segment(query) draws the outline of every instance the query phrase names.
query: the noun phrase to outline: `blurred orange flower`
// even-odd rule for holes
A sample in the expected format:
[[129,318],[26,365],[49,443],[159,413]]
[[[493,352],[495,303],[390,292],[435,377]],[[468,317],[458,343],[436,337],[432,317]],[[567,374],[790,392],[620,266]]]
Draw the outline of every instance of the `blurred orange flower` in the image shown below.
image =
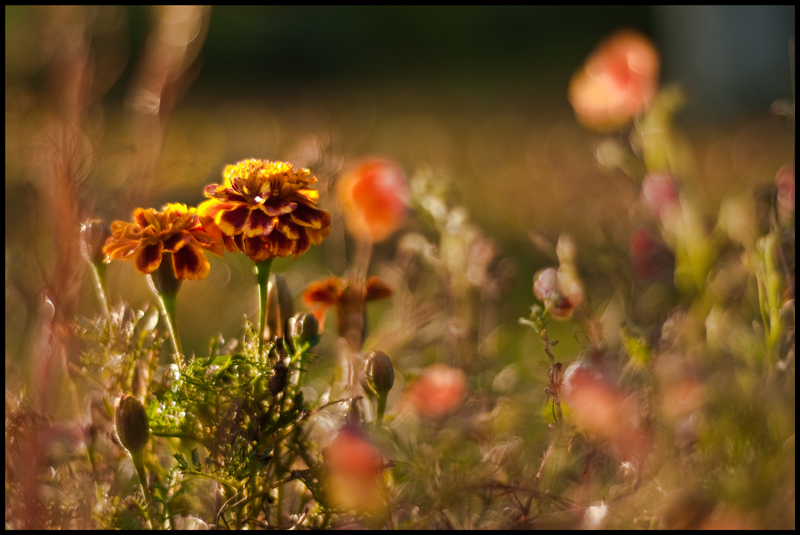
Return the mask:
[[365,283],[362,296],[352,294],[354,287],[347,279],[338,277],[331,277],[323,280],[311,283],[304,292],[304,299],[307,305],[312,308],[312,313],[319,319],[320,327],[324,325],[325,316],[329,306],[336,306],[340,324],[340,331],[344,332],[342,326],[345,310],[350,302],[360,298],[360,302],[386,298],[392,295],[392,290],[383,279],[376,277],[370,277]]
[[380,496],[380,476],[383,469],[383,459],[378,449],[369,442],[357,428],[344,427],[339,432],[331,444],[322,451],[326,469],[326,476],[330,499],[336,506],[351,509],[367,510],[376,513],[383,509],[384,503]]
[[424,372],[411,386],[408,392],[408,399],[417,412],[427,417],[434,418],[445,414],[457,407],[463,399],[466,391],[466,376],[462,370],[454,368],[441,364],[436,364],[427,368]]
[[569,85],[569,100],[573,107],[578,121],[585,126],[600,131],[610,131],[620,128],[645,109],[653,100],[657,91],[660,59],[656,48],[648,38],[633,30],[623,30],[615,33],[602,43],[598,47],[587,59],[583,67],[574,74]]
[[198,214],[208,231],[221,238],[227,250],[242,252],[257,263],[272,258],[291,255],[295,258],[307,251],[311,244],[319,245],[331,233],[331,220],[329,212],[318,207],[319,192],[309,187],[317,181],[306,168],[296,169],[289,163],[250,159],[225,167],[223,185],[211,184],[205,188],[205,196],[212,198],[204,202],[198,207]]
[[564,374],[560,391],[561,398],[569,407],[576,422],[587,434],[609,444],[612,451],[622,461],[642,461],[651,444],[651,438],[642,427],[639,407],[634,398],[623,393],[590,364],[585,361],[580,360],[570,364]]
[[200,222],[195,208],[189,208],[184,204],[173,203],[165,205],[162,212],[151,209],[138,208],[133,212],[133,223],[118,221],[111,224],[112,235],[107,240],[102,250],[106,257],[106,263],[116,259],[128,260],[132,257],[135,268],[140,274],[150,274],[160,266],[163,252],[173,253],[172,258],[175,275],[178,280],[201,280],[207,277],[210,270],[210,265],[204,254],[204,250],[222,256],[223,252],[222,243],[206,231]]
[[403,221],[408,210],[409,194],[405,176],[401,168],[395,163],[382,160],[368,160],[346,174],[339,184],[338,191],[347,229],[356,237],[374,242],[382,241],[395,232]]

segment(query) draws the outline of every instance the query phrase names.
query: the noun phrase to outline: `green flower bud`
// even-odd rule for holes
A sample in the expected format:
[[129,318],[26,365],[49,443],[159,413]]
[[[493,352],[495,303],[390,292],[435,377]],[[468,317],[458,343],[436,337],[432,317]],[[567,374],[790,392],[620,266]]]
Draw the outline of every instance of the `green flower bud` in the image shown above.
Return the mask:
[[311,348],[317,344],[320,338],[319,331],[319,322],[313,314],[302,312],[292,317],[289,322],[289,329],[290,335],[297,345],[302,345],[308,343]]
[[140,452],[145,446],[149,438],[149,425],[145,409],[141,402],[136,398],[126,394],[121,397],[117,405],[114,418],[117,435],[121,443],[129,452],[133,453]]
[[388,356],[383,351],[377,350],[368,355],[366,363],[366,378],[369,385],[377,394],[388,392],[392,388],[394,381],[394,373],[392,363]]

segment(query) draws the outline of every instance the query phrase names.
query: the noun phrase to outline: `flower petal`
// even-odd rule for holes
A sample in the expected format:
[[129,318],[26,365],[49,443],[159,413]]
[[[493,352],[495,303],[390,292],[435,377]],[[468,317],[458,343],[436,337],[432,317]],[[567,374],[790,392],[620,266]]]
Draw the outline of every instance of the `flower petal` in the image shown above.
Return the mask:
[[276,218],[268,215],[261,210],[257,209],[251,211],[244,227],[244,233],[247,237],[264,236],[270,235],[275,225]]
[[299,239],[301,232],[301,227],[292,222],[291,217],[286,216],[278,218],[277,229],[285,236],[293,240]]
[[164,246],[163,242],[159,241],[153,244],[147,244],[137,249],[134,255],[134,265],[136,270],[142,274],[149,274],[156,270],[160,265],[162,258],[162,254]]
[[291,216],[293,221],[298,224],[305,227],[310,227],[316,229],[320,229],[324,227],[329,227],[331,223],[331,217],[329,212],[325,210],[316,209],[303,204],[299,204],[296,209],[292,212]]
[[163,240],[165,250],[174,253],[180,250],[190,241],[191,237],[189,233],[185,231],[175,234]]
[[109,238],[104,246],[102,250],[106,257],[106,263],[116,259],[125,259],[135,252],[140,244],[140,240],[130,239],[123,239]]
[[222,241],[202,229],[197,229],[190,231],[192,243],[197,246],[216,255],[222,256],[224,249]]
[[332,228],[331,226],[327,226],[320,229],[305,228],[307,234],[309,238],[314,245],[318,245],[331,234]]
[[366,282],[366,300],[370,300],[381,299],[389,297],[392,295],[393,291],[384,280],[378,277],[370,277]]
[[231,235],[239,234],[243,232],[245,223],[250,213],[250,211],[246,205],[239,205],[231,210],[225,210],[218,213],[214,220],[216,224],[224,234]]
[[294,250],[292,254],[295,259],[300,255],[305,253],[310,248],[311,242],[307,233],[307,232],[300,231],[299,238],[294,245]]
[[278,216],[292,212],[297,208],[298,204],[294,202],[281,201],[277,200],[272,200],[261,205],[261,209],[268,215],[273,216]]
[[201,280],[206,278],[210,271],[210,264],[201,249],[191,245],[182,248],[177,252],[173,254],[173,262],[177,280]]

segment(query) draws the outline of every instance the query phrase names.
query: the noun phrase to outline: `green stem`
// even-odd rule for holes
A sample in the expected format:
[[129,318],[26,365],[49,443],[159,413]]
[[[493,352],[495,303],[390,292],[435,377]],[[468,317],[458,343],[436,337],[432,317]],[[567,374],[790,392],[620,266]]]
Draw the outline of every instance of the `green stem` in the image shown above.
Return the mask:
[[99,263],[92,263],[96,291],[100,302],[107,317],[110,317],[110,311],[107,298],[107,286],[106,282],[107,264],[101,262]]
[[381,427],[386,407],[387,400],[388,396],[388,392],[379,392],[377,395],[378,403],[377,410],[376,425],[377,429]]
[[177,328],[177,294],[167,295],[169,294],[159,294],[163,312],[167,323],[176,353],[175,360],[181,371],[184,367],[183,351],[180,337]]
[[143,455],[143,451],[141,450],[137,452],[130,452],[134,465],[142,487],[146,503],[146,511],[151,529],[154,529],[155,525],[155,520],[152,496],[147,483],[146,473],[144,468]]
[[268,281],[272,262],[271,258],[256,264],[257,275],[259,288],[259,313],[258,348],[259,356],[262,352],[264,341],[264,332],[266,323],[267,305],[267,299]]

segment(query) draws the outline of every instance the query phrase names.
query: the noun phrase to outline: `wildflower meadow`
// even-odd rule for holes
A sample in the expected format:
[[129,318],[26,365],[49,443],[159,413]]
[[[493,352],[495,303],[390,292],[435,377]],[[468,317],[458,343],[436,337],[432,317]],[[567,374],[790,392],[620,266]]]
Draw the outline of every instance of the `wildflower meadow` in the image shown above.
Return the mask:
[[732,81],[705,100],[701,81],[737,62],[724,54],[704,59],[686,21],[759,20],[785,11],[682,8],[408,7],[6,6],[6,158],[5,527],[16,529],[791,529],[795,528],[795,304],[794,33],[766,32],[749,50],[774,39],[780,60],[769,64],[779,82],[765,100],[728,105],[767,78]]

